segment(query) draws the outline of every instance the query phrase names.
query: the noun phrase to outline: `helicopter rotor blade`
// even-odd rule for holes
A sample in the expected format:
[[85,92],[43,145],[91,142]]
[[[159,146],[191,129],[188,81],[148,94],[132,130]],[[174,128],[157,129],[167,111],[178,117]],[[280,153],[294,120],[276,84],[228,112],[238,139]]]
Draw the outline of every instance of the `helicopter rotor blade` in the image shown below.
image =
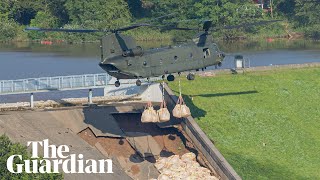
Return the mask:
[[[168,25],[166,26],[154,26],[152,27],[157,27],[161,29],[162,30],[178,30],[191,31],[195,31],[199,30],[199,28],[195,28],[183,27],[178,27],[175,25]],[[202,20],[203,25],[203,29],[204,31],[208,31],[212,26],[212,21],[208,20],[204,20],[203,22]]]
[[126,31],[140,27],[152,26],[154,26],[146,23],[141,23],[139,24],[135,24],[125,27],[119,28],[111,31],[113,32]]
[[188,30],[194,31],[199,29],[197,28],[193,28],[181,27],[167,26],[155,26],[161,29],[162,30],[181,30],[190,31]]
[[166,15],[165,15],[154,18],[148,21],[142,22],[145,23],[149,23],[159,19],[161,19],[172,16],[178,13],[171,13]]
[[28,27],[24,29],[27,31],[35,31],[52,32],[67,32],[84,33],[88,33],[103,32],[107,32],[104,30],[88,29],[71,29],[55,28],[44,28],[32,27]]
[[164,15],[150,20],[146,22],[133,24],[128,26],[115,29],[106,29],[102,30],[94,29],[72,29],[54,28],[47,28],[29,27],[25,28],[26,31],[34,31],[51,32],[67,32],[82,33],[86,33],[105,32],[110,32],[114,33],[122,31],[126,31],[140,27],[147,26],[153,26],[147,23],[150,22],[167,17],[177,14],[178,13],[172,13],[170,14]]
[[[270,23],[272,23],[281,21],[283,20],[276,20],[262,21],[251,23],[246,23],[238,25],[230,26],[226,26],[219,28],[212,28],[213,26],[213,22],[210,20],[201,20],[202,24],[203,22],[203,28],[202,26],[203,31],[215,31],[221,29],[234,29],[244,27],[256,26],[263,25]],[[189,28],[185,27],[167,26],[158,26],[158,27],[163,29],[164,30],[200,30],[197,28]],[[184,21],[188,21],[190,20],[186,20]]]
[[[99,30],[97,29],[73,29],[53,28],[48,28],[28,27],[24,29],[27,31],[33,31],[54,32],[68,32],[79,33],[83,33],[110,32],[115,33],[123,31],[126,31],[141,27],[154,27],[158,28],[162,30],[179,30],[190,31],[188,30],[194,31],[199,30],[198,28],[178,27],[175,25],[159,26],[146,23],[137,23],[139,24],[135,24],[128,26],[124,27],[110,30],[110,29]],[[206,21],[203,21],[203,31],[210,31],[222,29],[232,29],[251,26],[262,25],[270,23],[282,21],[283,20],[258,21],[260,22],[250,23],[246,23],[238,25],[232,26],[225,26],[221,28],[216,28],[212,29],[212,21],[208,20],[204,20]],[[157,19],[173,15],[175,13],[171,13],[171,14],[160,17]]]
[[246,23],[238,25],[230,26],[225,26],[221,28],[223,29],[235,29],[243,27],[257,26],[261,25],[265,25],[265,24],[277,22],[281,21],[283,20],[271,20],[267,21],[262,21],[251,23]]
[[134,24],[129,26],[116,29],[111,30],[107,29],[103,30],[93,29],[72,29],[54,28],[47,28],[29,27],[25,28],[26,31],[35,31],[52,32],[66,32],[83,33],[87,33],[104,32],[110,32],[115,33],[121,31],[126,31],[140,27],[147,26],[152,26],[152,25],[144,23],[140,23],[142,24]]

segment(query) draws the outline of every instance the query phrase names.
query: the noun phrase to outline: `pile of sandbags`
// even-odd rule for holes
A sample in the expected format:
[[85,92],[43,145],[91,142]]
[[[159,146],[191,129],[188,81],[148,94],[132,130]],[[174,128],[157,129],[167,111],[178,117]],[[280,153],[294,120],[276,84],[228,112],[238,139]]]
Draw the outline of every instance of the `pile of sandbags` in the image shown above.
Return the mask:
[[167,158],[161,158],[156,161],[155,166],[160,173],[158,180],[169,180],[173,179],[190,180],[196,180],[200,179],[207,180],[218,180],[218,178],[209,174],[211,173],[209,169],[200,166],[198,162],[197,163],[195,154],[190,152],[183,155],[182,155],[180,159],[179,155],[174,155]]
[[[147,106],[142,114],[141,121],[143,123],[149,123],[166,122],[170,120],[170,113],[166,105],[164,93],[164,82],[163,80],[162,87],[162,102],[159,110],[158,111],[154,110],[154,109],[151,102],[148,102]],[[180,95],[176,104],[172,112],[172,115],[177,118],[185,118],[189,116],[191,116],[191,114],[190,110],[185,103],[181,94],[181,89],[180,78],[179,80],[179,89]]]
[[161,104],[160,109],[157,111],[154,109],[151,102],[148,102],[146,107],[143,113],[142,112],[141,121],[143,123],[151,123],[166,122],[170,120],[170,113],[167,108],[166,105],[165,101],[164,100]]
[[[144,123],[149,123],[166,122],[170,120],[170,113],[168,109],[167,110],[166,102],[163,100],[161,104],[160,109],[156,111],[152,105],[152,103],[150,102],[148,102],[143,113],[142,112],[141,122]],[[185,118],[192,115],[191,114],[190,109],[187,107],[182,97],[183,96],[179,96],[177,103],[172,112],[174,117],[179,118]]]
[[156,111],[153,107],[151,102],[148,102],[146,107],[145,108],[144,112],[142,113],[141,120],[142,123],[154,123],[159,122],[159,117]]

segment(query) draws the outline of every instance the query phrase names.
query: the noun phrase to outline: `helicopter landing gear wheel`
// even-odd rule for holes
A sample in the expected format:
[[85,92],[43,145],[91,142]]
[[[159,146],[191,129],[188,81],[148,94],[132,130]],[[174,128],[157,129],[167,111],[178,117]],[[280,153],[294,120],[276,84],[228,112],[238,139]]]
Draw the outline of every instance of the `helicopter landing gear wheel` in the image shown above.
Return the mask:
[[115,87],[119,87],[120,85],[120,81],[118,79],[115,83]]
[[187,79],[190,80],[194,80],[195,79],[195,75],[191,73],[190,72],[187,76]]
[[176,78],[172,75],[168,75],[167,78],[168,81],[174,81],[175,79]]
[[137,87],[138,86],[141,86],[142,83],[141,80],[138,79],[136,82]]

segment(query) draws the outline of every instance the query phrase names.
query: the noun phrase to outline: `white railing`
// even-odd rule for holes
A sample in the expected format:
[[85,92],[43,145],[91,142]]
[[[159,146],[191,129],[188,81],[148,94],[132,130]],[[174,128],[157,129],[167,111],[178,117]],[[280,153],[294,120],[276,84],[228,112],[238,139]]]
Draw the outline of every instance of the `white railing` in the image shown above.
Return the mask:
[[[86,89],[103,88],[108,85],[114,85],[110,81],[112,77],[106,73],[101,74],[89,74],[79,75],[63,76],[49,77],[33,78],[13,80],[0,80],[0,95],[13,94],[33,93],[40,92],[57,91]],[[134,79],[130,79],[126,80],[120,80],[121,84],[135,84],[136,80]],[[150,81],[157,81],[162,79],[159,77],[150,78]],[[147,79],[141,79],[142,82],[147,82]]]
[[0,80],[0,94],[14,94],[34,92],[42,92],[60,90],[69,90],[84,89],[97,88],[101,88],[107,85],[111,78],[106,72],[102,74],[92,74],[78,75],[66,76],[48,77],[34,78],[14,80]]

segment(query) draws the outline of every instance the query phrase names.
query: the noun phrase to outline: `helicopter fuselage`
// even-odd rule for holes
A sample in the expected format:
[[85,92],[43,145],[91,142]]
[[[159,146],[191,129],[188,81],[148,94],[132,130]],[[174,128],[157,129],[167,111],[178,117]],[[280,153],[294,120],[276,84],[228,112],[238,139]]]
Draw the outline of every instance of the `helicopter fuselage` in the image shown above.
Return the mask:
[[144,78],[155,77],[163,75],[187,71],[196,70],[215,65],[220,65],[224,58],[224,54],[220,51],[215,43],[207,44],[208,46],[200,47],[195,44],[193,42],[175,46],[171,46],[163,48],[158,48],[150,49],[142,53],[138,53],[138,55],[123,54],[109,58],[107,58],[99,64],[107,73],[119,79],[135,79]]
[[[202,69],[209,66],[216,65],[220,66],[225,56],[218,48],[210,34],[213,24],[211,20],[207,20],[203,22],[203,27],[201,31],[197,28],[173,27],[162,27],[164,30],[198,30],[198,32],[191,42],[182,45],[151,49],[145,51],[139,46],[137,46],[135,41],[131,36],[120,34],[122,32],[134,29],[140,27],[160,27],[162,26],[156,26],[146,23],[133,24],[128,26],[115,29],[107,29],[103,30],[95,29],[76,29],[46,28],[28,27],[26,30],[40,31],[47,32],[51,31],[56,32],[91,33],[100,32],[111,33],[101,38],[101,61],[99,65],[108,73],[118,79],[137,79],[137,85],[141,85],[139,78],[146,78],[159,76],[169,74],[168,81],[173,81],[174,77],[171,73],[178,73],[186,71]],[[281,20],[274,20],[270,21],[262,21],[258,22],[233,26],[226,26],[225,29],[231,29],[258,25],[280,21]],[[187,79],[190,80],[194,80],[194,74],[188,74]],[[116,80],[115,84],[118,88],[120,86],[120,82]]]

